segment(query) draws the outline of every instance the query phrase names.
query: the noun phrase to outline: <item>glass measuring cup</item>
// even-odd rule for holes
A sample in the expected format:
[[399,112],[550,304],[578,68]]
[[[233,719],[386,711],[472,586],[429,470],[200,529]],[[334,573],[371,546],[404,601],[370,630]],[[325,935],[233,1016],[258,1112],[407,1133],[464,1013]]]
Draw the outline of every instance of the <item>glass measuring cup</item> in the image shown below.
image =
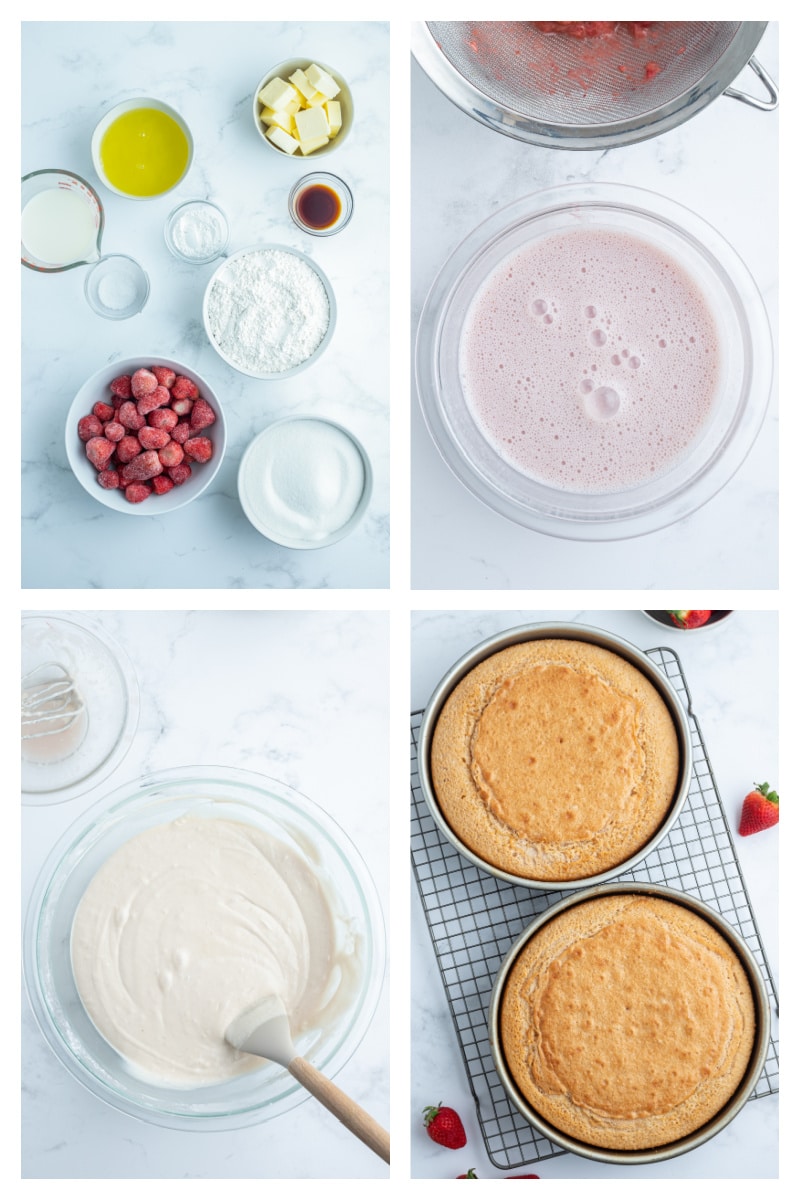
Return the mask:
[[[104,212],[100,199],[92,187],[80,177],[68,171],[57,169],[44,169],[22,176],[22,189],[23,234],[21,240],[21,263],[31,269],[46,273],[55,273],[99,261],[104,223]],[[71,198],[65,202],[64,213],[66,221],[70,223],[73,233],[67,229],[61,239],[64,253],[54,255],[64,260],[56,262],[41,256],[43,248],[36,236],[38,222],[49,223],[55,211],[51,201],[37,201],[36,197],[57,191]],[[26,245],[25,219],[26,213],[28,217],[28,239],[34,247]],[[85,214],[77,202],[82,201],[86,208]],[[93,244],[90,237],[92,229],[94,234]]]

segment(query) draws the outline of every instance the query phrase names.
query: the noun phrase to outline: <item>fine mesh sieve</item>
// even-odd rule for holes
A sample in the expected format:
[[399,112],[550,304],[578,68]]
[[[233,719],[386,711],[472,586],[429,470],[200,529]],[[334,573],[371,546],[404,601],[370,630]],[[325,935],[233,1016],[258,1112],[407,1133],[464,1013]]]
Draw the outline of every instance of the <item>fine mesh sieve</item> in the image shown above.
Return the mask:
[[632,143],[659,134],[689,118],[725,90],[748,62],[763,83],[769,97],[765,101],[730,88],[728,94],[759,108],[770,109],[777,105],[777,92],[772,81],[752,56],[767,23],[691,22],[609,23],[605,33],[577,38],[566,32],[544,32],[533,22],[432,22],[415,26],[413,50],[418,62],[445,95],[471,116],[500,131],[524,141],[576,149],[587,149]]

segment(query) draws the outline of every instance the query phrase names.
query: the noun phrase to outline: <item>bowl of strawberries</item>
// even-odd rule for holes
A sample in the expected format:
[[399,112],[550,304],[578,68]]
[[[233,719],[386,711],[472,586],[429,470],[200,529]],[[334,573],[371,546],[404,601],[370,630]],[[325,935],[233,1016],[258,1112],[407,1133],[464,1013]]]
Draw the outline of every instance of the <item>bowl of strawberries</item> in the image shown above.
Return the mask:
[[671,629],[686,632],[698,631],[714,627],[728,620],[733,614],[733,610],[643,610],[645,616],[656,623]]
[[154,516],[185,506],[207,489],[221,465],[226,443],[226,427],[223,411],[213,387],[195,371],[176,360],[153,356],[139,356],[111,363],[95,372],[80,388],[69,409],[65,434],[67,457],[76,479],[95,500],[117,511],[137,515]]

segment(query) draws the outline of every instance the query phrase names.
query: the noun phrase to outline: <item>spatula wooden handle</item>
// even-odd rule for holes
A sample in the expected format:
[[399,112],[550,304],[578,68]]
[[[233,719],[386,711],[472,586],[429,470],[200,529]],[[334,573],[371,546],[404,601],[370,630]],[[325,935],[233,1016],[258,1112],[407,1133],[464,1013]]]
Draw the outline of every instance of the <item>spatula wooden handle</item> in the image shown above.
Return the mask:
[[337,1086],[302,1057],[296,1057],[288,1063],[288,1071],[353,1133],[384,1161],[389,1164],[389,1134],[363,1109]]

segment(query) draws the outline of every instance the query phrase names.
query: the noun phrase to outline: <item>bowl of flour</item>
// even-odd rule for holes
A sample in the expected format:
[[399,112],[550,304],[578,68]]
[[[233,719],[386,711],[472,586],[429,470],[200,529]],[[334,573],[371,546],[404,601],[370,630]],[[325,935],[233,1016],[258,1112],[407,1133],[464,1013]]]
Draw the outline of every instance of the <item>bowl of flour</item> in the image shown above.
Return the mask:
[[335,298],[329,281],[319,267],[308,256],[283,246],[266,244],[245,248],[228,257],[209,280],[203,300],[204,327],[212,345],[225,362],[243,374],[265,380],[286,378],[306,368],[322,354],[333,334],[336,315]]

